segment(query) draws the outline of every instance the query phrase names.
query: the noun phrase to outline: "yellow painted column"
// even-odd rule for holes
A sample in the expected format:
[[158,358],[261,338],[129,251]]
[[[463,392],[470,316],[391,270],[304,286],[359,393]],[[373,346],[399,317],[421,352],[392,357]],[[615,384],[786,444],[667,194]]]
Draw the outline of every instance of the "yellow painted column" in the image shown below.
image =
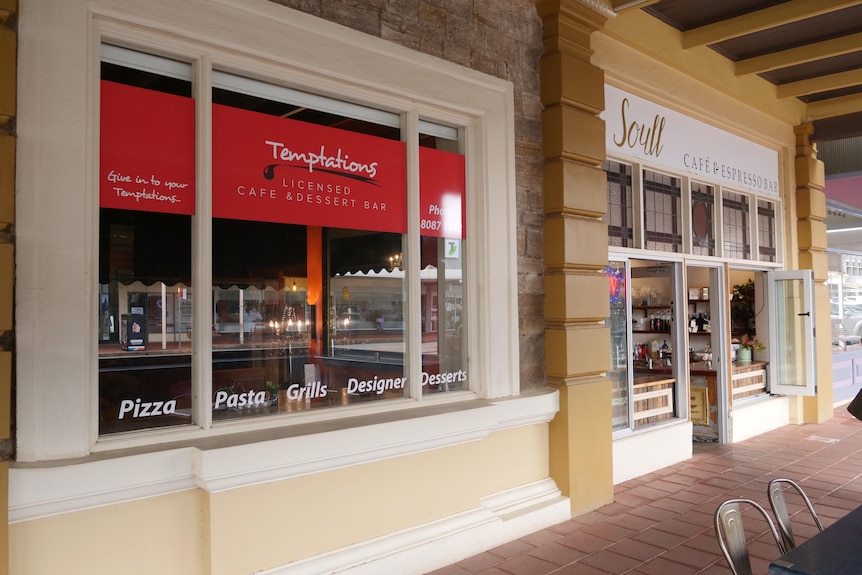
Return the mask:
[[604,26],[606,17],[573,0],[540,0],[535,3],[544,23],[544,54],[541,62],[542,146],[545,163],[544,174],[545,343],[545,364],[549,384],[559,390],[561,407],[550,427],[550,473],[563,493],[569,497],[573,516],[613,501],[611,385],[605,374],[610,368],[610,334],[603,322],[609,315],[608,282],[602,271],[608,260],[607,228],[601,219],[607,208],[606,176],[600,165],[605,159],[605,125],[598,116],[604,109],[604,71],[590,63],[590,35]]
[[809,123],[794,127],[796,142],[796,155],[795,160],[797,229],[800,269],[812,269],[815,283],[815,301],[816,333],[827,335],[816,339],[818,361],[816,365],[818,386],[817,396],[803,398],[803,422],[808,423],[818,423],[833,417],[833,387],[830,343],[828,336],[831,332],[829,290],[826,284],[828,277],[828,265],[826,252],[827,240],[825,219],[827,215],[825,192],[825,172],[823,162],[817,159],[817,148],[809,141],[814,129]]

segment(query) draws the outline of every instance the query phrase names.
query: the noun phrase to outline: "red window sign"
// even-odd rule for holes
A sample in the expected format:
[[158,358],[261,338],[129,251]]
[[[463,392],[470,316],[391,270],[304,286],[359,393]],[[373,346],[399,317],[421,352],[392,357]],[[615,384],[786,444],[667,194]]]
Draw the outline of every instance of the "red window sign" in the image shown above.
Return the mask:
[[465,183],[465,163],[463,155],[420,146],[420,233],[424,236],[447,238],[453,239],[466,237],[464,197]]
[[405,144],[401,142],[220,105],[213,105],[213,217],[402,233],[406,230],[406,187]]
[[195,181],[194,99],[106,81],[101,81],[100,207],[190,215],[194,214]]

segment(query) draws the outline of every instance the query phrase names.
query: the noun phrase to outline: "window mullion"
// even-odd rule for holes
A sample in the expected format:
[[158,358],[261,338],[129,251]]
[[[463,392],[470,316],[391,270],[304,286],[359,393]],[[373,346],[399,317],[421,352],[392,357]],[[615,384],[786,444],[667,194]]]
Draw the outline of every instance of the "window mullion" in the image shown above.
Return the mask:
[[212,341],[210,337],[212,320],[212,189],[212,92],[211,88],[212,68],[209,58],[203,57],[196,64],[194,74],[195,120],[196,141],[200,143],[195,150],[196,180],[196,210],[192,225],[193,331],[192,377],[194,383],[192,387],[195,421],[204,429],[209,429],[212,424],[211,400],[212,396]]
[[758,202],[759,198],[755,195],[749,195],[749,209],[748,220],[750,232],[750,259],[754,261],[760,261],[760,241],[759,230],[758,213],[759,207]]
[[724,188],[718,185],[715,189],[715,199],[714,203],[715,207],[715,231],[716,253],[716,257],[724,257],[725,253],[724,238],[725,234],[724,229]]
[[643,167],[639,164],[632,164],[632,177],[633,231],[634,248],[644,249],[646,245],[645,234],[644,202]]
[[404,367],[409,383],[409,396],[420,401],[422,397],[422,351],[421,320],[422,322],[420,269],[421,265],[419,221],[420,217],[419,168],[419,116],[414,110],[403,115],[402,120],[402,137],[406,140],[407,208],[407,232],[404,242],[405,284],[407,308],[407,327],[405,335],[405,363]]
[[681,176],[681,203],[682,243],[682,252],[689,254],[693,252],[692,245],[692,206],[691,181],[689,177],[685,176]]

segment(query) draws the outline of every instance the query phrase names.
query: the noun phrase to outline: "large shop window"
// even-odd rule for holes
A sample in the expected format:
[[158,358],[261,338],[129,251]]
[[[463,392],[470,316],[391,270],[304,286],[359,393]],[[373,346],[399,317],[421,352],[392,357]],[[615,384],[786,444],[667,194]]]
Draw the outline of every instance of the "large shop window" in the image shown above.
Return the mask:
[[[420,120],[418,133],[404,133],[399,115],[214,70],[212,76],[212,184],[203,196],[211,200],[211,220],[193,223],[202,209],[195,210],[195,115],[190,83],[141,66],[102,64],[102,171],[117,174],[103,179],[100,213],[100,301],[99,362],[100,434],[109,434],[147,428],[255,418],[469,389],[463,283],[465,237],[465,168],[459,129]],[[419,141],[419,224],[408,223],[407,138]],[[210,277],[191,285],[194,254],[211,253]],[[421,364],[421,382],[408,381],[408,367],[413,360]],[[409,238],[418,238],[419,261],[406,256]],[[412,298],[419,300],[417,322],[407,320]],[[422,350],[408,351],[409,334],[416,334]],[[204,363],[192,361],[198,349],[210,353]],[[419,288],[409,289],[411,273]],[[202,334],[194,326],[208,325]],[[201,313],[207,321],[193,321]]]

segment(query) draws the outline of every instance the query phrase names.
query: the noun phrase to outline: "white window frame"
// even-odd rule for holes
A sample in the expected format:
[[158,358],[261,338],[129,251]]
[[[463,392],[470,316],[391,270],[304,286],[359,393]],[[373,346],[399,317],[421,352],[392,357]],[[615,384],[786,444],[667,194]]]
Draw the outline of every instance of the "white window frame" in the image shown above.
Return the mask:
[[[251,0],[205,0],[130,2],[123,0],[70,0],[21,12],[20,36],[53,36],[57,41],[36,51],[34,42],[24,42],[19,53],[19,182],[16,303],[19,322],[17,331],[18,461],[38,461],[82,457],[93,453],[272,428],[267,419],[211,429],[162,429],[109,439],[97,437],[97,351],[98,180],[98,110],[100,46],[103,41],[150,50],[194,63],[194,83],[210,84],[211,69],[236,70],[247,76],[278,80],[322,94],[349,94],[359,102],[400,112],[406,132],[415,134],[422,119],[464,128],[468,230],[465,308],[470,310],[468,351],[473,392],[419,401],[379,402],[353,410],[322,410],[279,422],[285,426],[349,416],[353,417],[442,402],[510,397],[519,393],[516,257],[514,103],[512,84],[280,6]],[[210,207],[204,195],[212,184],[207,153],[196,154],[197,209],[194,226],[209,225]],[[408,218],[418,224],[418,143],[408,142]],[[200,300],[207,299],[208,247],[200,247],[194,264],[192,285]],[[196,140],[209,150],[210,99],[205,96],[196,100]],[[196,333],[206,333],[206,302],[199,302],[194,322]],[[418,254],[418,234],[408,241],[408,253]],[[482,424],[464,417],[464,434]],[[205,344],[196,361],[209,361]],[[61,334],[50,325],[72,326]],[[417,382],[418,364],[408,374]],[[418,297],[409,302],[418,315]],[[449,435],[456,441],[462,429]]]

